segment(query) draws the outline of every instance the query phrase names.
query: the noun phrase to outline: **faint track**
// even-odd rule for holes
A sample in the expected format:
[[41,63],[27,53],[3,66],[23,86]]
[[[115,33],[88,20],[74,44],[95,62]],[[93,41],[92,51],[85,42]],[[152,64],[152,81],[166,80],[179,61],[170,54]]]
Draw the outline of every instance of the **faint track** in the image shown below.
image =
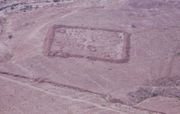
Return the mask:
[[[61,15],[59,18],[57,18],[50,20],[47,21],[42,23],[40,26],[36,27],[36,29],[32,29],[34,30],[29,33],[27,34],[29,34],[26,38],[25,40],[21,40],[22,45],[23,44],[25,44],[29,41],[33,39],[31,38],[36,38],[36,35],[40,33],[38,32],[42,30],[41,29],[45,28],[46,26],[50,26],[54,24],[54,22],[55,22],[60,19],[62,19],[66,17],[74,14],[78,12],[77,8],[76,10],[75,8],[74,10],[66,12],[66,13]],[[28,57],[30,56],[28,55],[33,55],[34,52],[37,52],[35,51],[29,51],[31,52],[26,53],[28,52],[23,53],[23,59],[24,59]],[[17,55],[16,57],[13,57],[13,62],[17,61],[18,60],[20,59],[18,58],[22,58]],[[46,18],[45,16],[42,20],[45,18]],[[21,54],[20,56],[22,56]]]
[[[106,95],[99,93],[94,92],[80,88],[72,86],[59,83],[45,79],[37,78],[31,78],[26,76],[15,74],[9,72],[5,72],[1,71],[0,72],[1,75],[6,75],[6,76],[0,76],[1,79],[15,83],[19,85],[27,87],[35,90],[38,91],[42,92],[49,95],[55,96],[69,100],[77,102],[81,102],[87,104],[95,106],[101,109],[117,112],[121,114],[164,114],[166,113],[158,112],[154,111],[137,107],[128,106],[122,103],[120,99],[116,99],[109,97]],[[70,96],[64,95],[60,95],[56,93],[52,92],[49,91],[24,82],[19,81],[21,80],[30,81],[30,82],[42,84],[44,83],[49,84],[56,87],[68,89],[73,90],[76,92],[87,93],[85,94],[90,94],[93,96],[99,96],[100,99],[104,99],[106,101],[105,104],[102,104],[94,103],[91,101],[84,100],[82,99],[74,98]],[[15,79],[10,79],[12,78],[17,78]],[[17,81],[16,79],[21,79]],[[120,106],[115,106],[118,104]],[[9,77],[6,77],[7,75]]]
[[68,85],[62,84],[52,81],[46,79],[38,78],[31,78],[27,76],[20,75],[7,72],[1,72],[0,70],[0,74],[3,74],[11,76],[17,78],[23,79],[34,82],[42,84],[43,83],[47,83],[54,86],[59,87],[61,87],[74,90],[80,92],[90,93],[93,94],[102,96],[106,96],[103,94],[94,92],[80,88]]

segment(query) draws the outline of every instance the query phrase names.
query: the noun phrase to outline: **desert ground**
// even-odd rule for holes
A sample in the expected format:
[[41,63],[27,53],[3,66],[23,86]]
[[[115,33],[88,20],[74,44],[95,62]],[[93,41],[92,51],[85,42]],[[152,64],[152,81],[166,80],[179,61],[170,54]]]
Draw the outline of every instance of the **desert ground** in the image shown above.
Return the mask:
[[180,114],[180,0],[0,0],[0,114]]

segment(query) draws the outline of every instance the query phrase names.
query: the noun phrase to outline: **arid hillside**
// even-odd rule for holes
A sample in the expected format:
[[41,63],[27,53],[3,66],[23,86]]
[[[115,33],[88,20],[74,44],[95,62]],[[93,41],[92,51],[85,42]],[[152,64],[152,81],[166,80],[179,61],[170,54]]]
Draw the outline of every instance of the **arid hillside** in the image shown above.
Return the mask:
[[180,114],[180,19],[180,0],[0,0],[0,114]]

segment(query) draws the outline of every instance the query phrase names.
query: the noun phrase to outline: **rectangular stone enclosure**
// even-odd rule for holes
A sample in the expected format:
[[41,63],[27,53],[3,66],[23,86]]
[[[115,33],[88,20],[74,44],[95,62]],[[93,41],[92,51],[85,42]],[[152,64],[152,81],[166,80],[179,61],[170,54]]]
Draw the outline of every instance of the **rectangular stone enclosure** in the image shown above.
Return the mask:
[[83,27],[75,26],[57,25],[55,25],[49,29],[44,42],[44,50],[43,50],[45,55],[51,57],[57,57],[66,58],[71,57],[82,58],[86,58],[92,60],[97,60],[106,62],[123,63],[128,61],[129,59],[130,39],[130,34],[127,33],[119,30],[108,29],[100,28]]

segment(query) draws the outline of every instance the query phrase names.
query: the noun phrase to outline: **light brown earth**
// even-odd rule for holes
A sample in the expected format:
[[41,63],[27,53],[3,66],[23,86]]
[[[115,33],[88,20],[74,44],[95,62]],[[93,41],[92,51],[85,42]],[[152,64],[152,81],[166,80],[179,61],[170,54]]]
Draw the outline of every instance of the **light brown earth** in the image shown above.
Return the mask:
[[180,1],[176,0],[76,0],[69,2],[53,2],[53,0],[46,1],[30,0],[25,2],[17,1],[18,5],[13,6],[15,1],[8,0],[5,2],[1,1],[0,8],[0,114],[180,114],[180,18]]

